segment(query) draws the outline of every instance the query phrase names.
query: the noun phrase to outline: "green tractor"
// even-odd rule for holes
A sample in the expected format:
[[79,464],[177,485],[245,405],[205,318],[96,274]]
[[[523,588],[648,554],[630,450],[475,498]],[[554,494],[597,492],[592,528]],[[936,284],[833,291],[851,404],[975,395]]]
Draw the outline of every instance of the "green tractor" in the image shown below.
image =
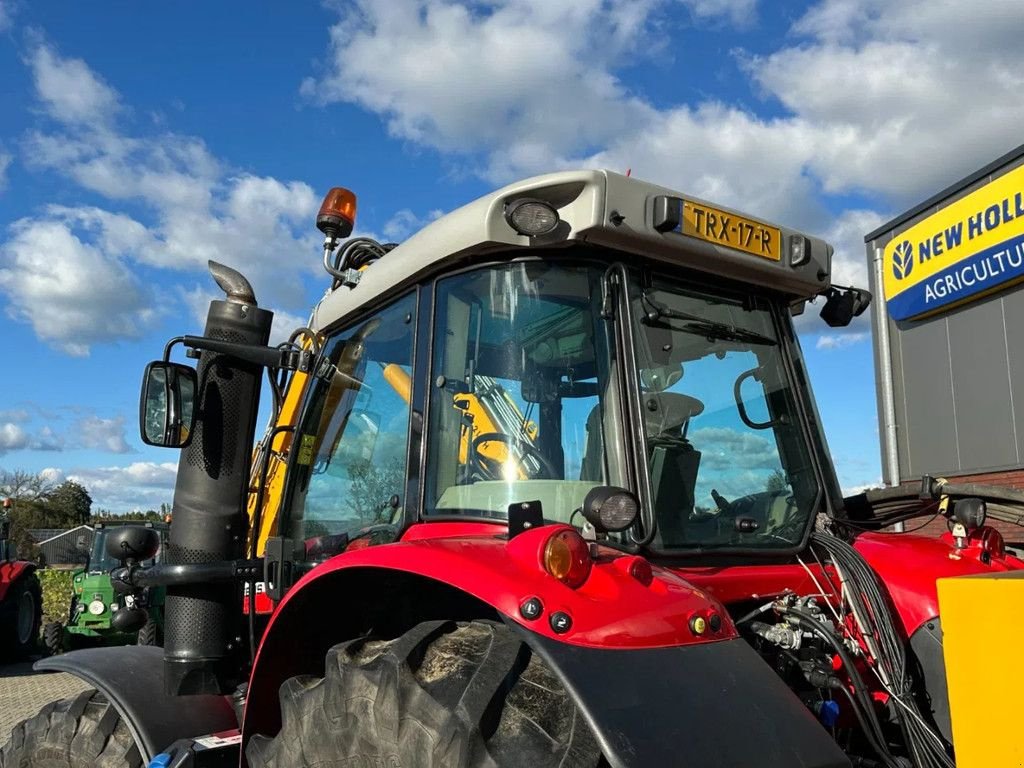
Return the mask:
[[[90,550],[85,548],[86,560],[84,567],[74,573],[72,580],[72,594],[66,623],[48,622],[43,629],[43,641],[48,653],[53,654],[88,645],[121,645],[134,642],[140,645],[160,645],[163,628],[163,609],[166,589],[162,587],[148,588],[140,595],[118,595],[111,582],[110,571],[119,564],[107,554],[105,545],[109,532],[120,525],[99,523],[94,526],[94,536]],[[165,542],[169,525],[162,523],[146,523],[145,526],[159,530],[161,542]],[[161,562],[163,546],[153,560],[146,561],[146,566]],[[140,624],[139,616],[146,617]]]

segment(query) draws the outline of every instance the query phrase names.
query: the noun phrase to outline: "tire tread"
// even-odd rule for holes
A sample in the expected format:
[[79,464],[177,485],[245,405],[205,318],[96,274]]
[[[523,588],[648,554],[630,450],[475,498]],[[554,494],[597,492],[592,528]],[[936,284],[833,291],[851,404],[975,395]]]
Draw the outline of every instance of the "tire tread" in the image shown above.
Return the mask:
[[604,764],[596,738],[560,680],[528,646],[501,623],[483,620],[468,622],[438,621],[421,623],[395,640],[360,638],[336,645],[327,653],[324,678],[298,677],[285,681],[280,690],[281,729],[276,737],[253,736],[245,749],[250,768],[314,768],[325,765],[378,765],[406,768],[496,768],[500,766],[528,766],[534,768],[593,768]]
[[0,750],[0,768],[141,768],[142,762],[141,754],[126,724],[109,701],[100,692],[89,689],[72,698],[48,703],[34,716],[15,726],[10,739]]

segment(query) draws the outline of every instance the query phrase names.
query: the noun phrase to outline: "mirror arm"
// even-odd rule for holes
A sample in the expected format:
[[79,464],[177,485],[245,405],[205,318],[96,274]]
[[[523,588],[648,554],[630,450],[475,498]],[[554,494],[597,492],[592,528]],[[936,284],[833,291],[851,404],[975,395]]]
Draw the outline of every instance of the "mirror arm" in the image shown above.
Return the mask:
[[199,336],[185,335],[169,342],[168,348],[179,340],[191,350],[206,351],[227,355],[243,361],[269,368],[292,371],[309,372],[314,369],[316,357],[311,350],[283,349],[236,343]]
[[207,563],[177,564],[157,564],[149,567],[123,566],[111,570],[111,580],[131,589],[142,589],[150,587],[187,585],[201,583],[226,582],[236,581],[240,583],[262,574],[265,561],[261,558],[253,560],[218,561]]

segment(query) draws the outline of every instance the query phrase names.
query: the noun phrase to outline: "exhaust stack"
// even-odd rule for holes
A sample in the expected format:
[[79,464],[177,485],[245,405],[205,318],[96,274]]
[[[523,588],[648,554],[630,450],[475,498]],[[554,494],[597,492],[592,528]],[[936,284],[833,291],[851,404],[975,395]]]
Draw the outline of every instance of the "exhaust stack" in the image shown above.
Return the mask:
[[[213,562],[243,558],[247,527],[246,506],[251,452],[254,439],[263,367],[204,350],[200,356],[197,370],[199,384],[196,421],[191,442],[179,461],[166,561],[173,564]],[[169,587],[165,604],[165,691],[171,695],[227,693],[238,683],[241,670],[241,590],[233,582]],[[263,346],[268,343],[273,313],[258,307],[250,283],[238,272],[211,260],[209,270],[227,297],[210,303],[204,335],[212,339]]]

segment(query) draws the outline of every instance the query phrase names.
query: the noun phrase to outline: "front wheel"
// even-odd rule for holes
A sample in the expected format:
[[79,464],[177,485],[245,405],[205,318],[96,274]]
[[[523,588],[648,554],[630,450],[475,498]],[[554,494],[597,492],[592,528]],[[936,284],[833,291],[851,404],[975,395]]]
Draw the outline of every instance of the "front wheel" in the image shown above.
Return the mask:
[[62,624],[58,622],[48,622],[43,629],[43,643],[49,655],[57,655],[63,652],[64,642],[64,628]]
[[42,597],[40,584],[37,576],[33,573],[22,578],[10,588],[3,602],[0,618],[0,647],[7,658],[22,658],[29,655],[36,648],[42,617]]
[[144,646],[156,646],[159,644],[158,639],[158,627],[155,621],[149,618],[137,634],[137,645]]
[[399,638],[387,641],[362,638],[335,646],[327,654],[325,678],[297,677],[285,681],[280,692],[282,728],[276,737],[253,736],[245,752],[250,768],[296,768],[323,765],[400,765],[404,768],[511,766],[592,768],[605,765],[597,741],[572,697],[545,663],[505,626],[488,620],[463,623],[437,621],[420,624]]
[[0,768],[142,768],[141,754],[126,724],[103,695],[93,690],[87,690],[73,698],[52,702],[44,706],[36,716],[15,726],[10,735],[10,739],[0,750]]

